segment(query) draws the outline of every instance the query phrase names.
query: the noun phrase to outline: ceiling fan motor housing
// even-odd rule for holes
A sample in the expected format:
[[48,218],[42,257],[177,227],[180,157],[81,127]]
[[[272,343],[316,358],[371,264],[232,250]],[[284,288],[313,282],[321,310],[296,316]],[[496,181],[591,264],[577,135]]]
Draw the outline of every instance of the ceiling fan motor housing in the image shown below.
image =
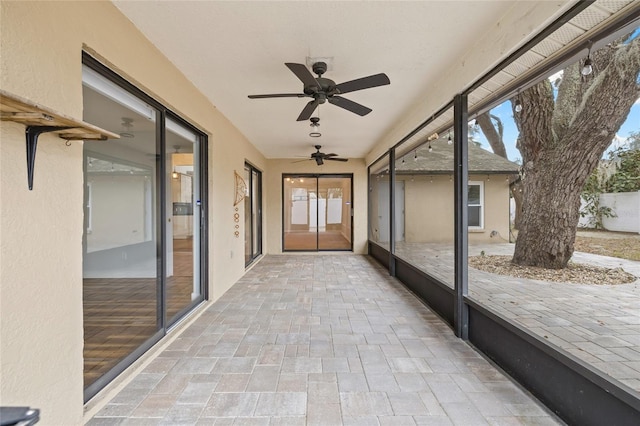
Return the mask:
[[322,76],[327,70],[327,64],[324,62],[317,62],[313,64],[312,68],[313,72],[317,74],[318,76]]

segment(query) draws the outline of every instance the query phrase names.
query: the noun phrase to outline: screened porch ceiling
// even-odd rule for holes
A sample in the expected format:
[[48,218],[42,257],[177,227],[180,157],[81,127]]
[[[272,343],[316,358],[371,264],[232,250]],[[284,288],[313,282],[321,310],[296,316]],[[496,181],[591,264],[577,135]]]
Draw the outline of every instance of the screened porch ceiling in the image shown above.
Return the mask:
[[[424,104],[434,83],[441,80],[471,50],[484,48],[476,43],[507,14],[531,9],[538,1],[419,1],[347,2],[309,1],[287,2],[270,1],[248,2],[204,1],[195,2],[114,0],[115,4],[150,41],[268,158],[291,158],[309,156],[315,144],[321,144],[324,152],[338,152],[342,157],[363,158],[377,146],[391,146],[415,128],[438,109],[426,110]],[[568,45],[584,42],[586,32],[640,7],[640,2],[629,0],[598,0],[542,42],[475,90],[469,97],[470,108],[481,104],[498,91],[522,78],[536,65],[563,52]],[[302,84],[283,63],[288,62],[311,64],[313,59],[327,60],[329,67],[324,76],[339,83],[378,73],[386,73],[392,84],[345,94],[344,97],[371,108],[373,112],[362,117],[328,103],[321,105],[314,115],[320,117],[321,138],[311,138],[309,121],[295,121],[310,98],[247,99],[247,94],[302,93]],[[448,112],[415,134],[406,146],[413,146],[452,120],[452,114]],[[548,24],[577,2],[557,1]],[[534,35],[523,30],[525,37],[518,46]]]

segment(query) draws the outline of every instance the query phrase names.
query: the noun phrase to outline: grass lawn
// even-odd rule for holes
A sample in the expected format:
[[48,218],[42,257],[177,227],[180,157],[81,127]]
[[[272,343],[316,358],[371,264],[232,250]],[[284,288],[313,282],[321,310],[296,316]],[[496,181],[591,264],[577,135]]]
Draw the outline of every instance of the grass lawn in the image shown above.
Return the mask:
[[575,248],[576,251],[608,256],[636,261],[640,261],[640,234],[617,232],[589,230],[578,230],[576,237]]

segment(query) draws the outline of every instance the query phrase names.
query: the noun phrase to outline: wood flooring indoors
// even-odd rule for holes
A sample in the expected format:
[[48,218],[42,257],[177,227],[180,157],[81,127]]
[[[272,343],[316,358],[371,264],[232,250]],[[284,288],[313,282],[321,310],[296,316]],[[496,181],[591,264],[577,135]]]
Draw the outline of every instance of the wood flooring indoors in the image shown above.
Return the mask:
[[[158,330],[158,311],[157,282],[156,278],[84,278],[83,283],[84,350],[84,382],[85,388],[102,376],[133,351],[141,345]],[[167,278],[167,319],[170,319],[191,303],[191,295],[193,288],[193,258],[191,245],[182,240],[174,240],[174,276]]]
[[316,249],[325,250],[351,250],[352,246],[350,241],[344,237],[342,233],[338,232],[332,232],[328,231],[319,233],[313,232],[285,232],[284,245],[285,250],[308,250],[315,251]]

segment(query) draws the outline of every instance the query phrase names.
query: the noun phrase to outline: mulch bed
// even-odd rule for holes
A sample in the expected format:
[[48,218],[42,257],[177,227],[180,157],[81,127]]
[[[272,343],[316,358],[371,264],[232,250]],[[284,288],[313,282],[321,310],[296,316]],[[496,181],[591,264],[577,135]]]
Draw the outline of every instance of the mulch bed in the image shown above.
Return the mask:
[[607,268],[569,262],[568,268],[558,270],[554,270],[535,267],[515,265],[511,263],[511,256],[484,255],[485,256],[474,256],[469,258],[469,266],[482,271],[501,275],[552,282],[558,282],[582,284],[607,285],[625,284],[636,281],[638,278],[631,274],[626,272],[621,268]]

